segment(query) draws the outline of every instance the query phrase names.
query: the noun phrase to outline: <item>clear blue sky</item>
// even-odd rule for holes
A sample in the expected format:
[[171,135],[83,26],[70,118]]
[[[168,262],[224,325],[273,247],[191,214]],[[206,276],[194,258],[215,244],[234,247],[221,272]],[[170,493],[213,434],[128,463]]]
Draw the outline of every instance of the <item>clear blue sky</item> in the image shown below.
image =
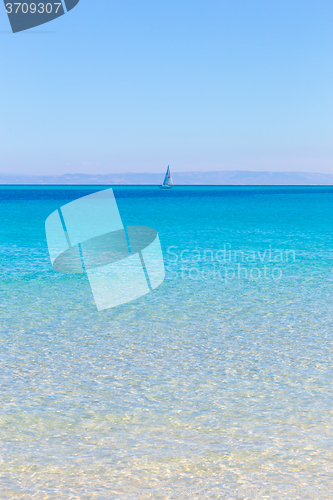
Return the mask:
[[252,170],[333,172],[333,0],[190,0],[81,0],[78,6],[61,18],[32,30],[14,35],[9,33],[10,28],[4,6],[0,4],[0,172],[47,174],[63,173],[162,172],[169,163],[174,171],[207,170]]

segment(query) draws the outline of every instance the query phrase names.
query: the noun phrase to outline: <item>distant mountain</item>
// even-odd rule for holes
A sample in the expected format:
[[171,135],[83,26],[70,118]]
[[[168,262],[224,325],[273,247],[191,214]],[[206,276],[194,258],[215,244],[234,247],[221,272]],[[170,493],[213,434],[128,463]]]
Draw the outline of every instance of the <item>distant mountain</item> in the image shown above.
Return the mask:
[[[239,170],[237,171],[186,172],[174,172],[172,176],[175,184],[182,185],[333,185],[333,174],[298,172],[263,172],[243,171]],[[17,185],[21,184],[38,185],[53,185],[57,184],[62,185],[158,185],[163,181],[164,173],[162,172],[157,174],[153,173],[138,173],[96,174],[70,174],[47,176],[0,174],[0,184],[5,185],[12,184]]]

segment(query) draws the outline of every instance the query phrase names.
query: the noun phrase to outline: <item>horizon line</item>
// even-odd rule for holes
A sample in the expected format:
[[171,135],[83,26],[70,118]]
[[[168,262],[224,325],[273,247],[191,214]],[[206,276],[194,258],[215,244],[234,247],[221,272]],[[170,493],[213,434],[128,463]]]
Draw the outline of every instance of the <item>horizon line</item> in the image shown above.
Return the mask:
[[[99,176],[122,175],[163,175],[165,171],[157,172],[148,172],[146,171],[136,172],[127,171],[125,172],[92,173],[75,172],[77,173],[50,173],[46,174],[36,173],[22,173],[0,172],[0,176],[8,176],[45,177],[52,177],[75,176]],[[173,171],[174,174],[189,174],[200,173],[204,174],[213,173],[253,173],[285,174],[332,175],[333,177],[333,172],[319,172],[299,170],[260,170],[247,170],[238,169],[234,170],[200,170],[178,171]]]
[[[279,187],[333,187],[333,183],[331,184],[178,184],[173,186],[173,188],[180,187],[189,187],[193,188],[200,187],[258,187],[272,187],[270,188]],[[0,183],[0,189],[4,186],[10,186],[15,187],[19,186],[32,187],[68,187],[66,186],[75,187],[142,187],[160,187],[160,184],[25,184],[21,183],[13,184],[4,184]]]

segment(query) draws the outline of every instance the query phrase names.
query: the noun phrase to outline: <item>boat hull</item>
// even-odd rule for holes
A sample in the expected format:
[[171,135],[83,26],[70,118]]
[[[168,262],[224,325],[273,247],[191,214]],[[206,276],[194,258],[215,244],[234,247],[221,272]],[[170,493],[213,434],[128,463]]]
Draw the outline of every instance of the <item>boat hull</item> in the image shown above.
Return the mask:
[[173,186],[164,185],[166,186],[160,185],[159,188],[162,189],[172,189]]

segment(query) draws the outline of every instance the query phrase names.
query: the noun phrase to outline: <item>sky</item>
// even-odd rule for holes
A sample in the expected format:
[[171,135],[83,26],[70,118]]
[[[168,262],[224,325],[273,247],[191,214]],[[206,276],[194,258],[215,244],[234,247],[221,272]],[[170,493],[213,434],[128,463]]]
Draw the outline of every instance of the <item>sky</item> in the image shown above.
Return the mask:
[[173,171],[251,170],[262,171],[295,171],[333,173],[333,4],[331,0],[140,0],[81,0],[74,9],[54,21],[25,32],[12,34],[4,6],[0,3],[0,173],[35,174],[146,172],[162,172],[169,163]]

